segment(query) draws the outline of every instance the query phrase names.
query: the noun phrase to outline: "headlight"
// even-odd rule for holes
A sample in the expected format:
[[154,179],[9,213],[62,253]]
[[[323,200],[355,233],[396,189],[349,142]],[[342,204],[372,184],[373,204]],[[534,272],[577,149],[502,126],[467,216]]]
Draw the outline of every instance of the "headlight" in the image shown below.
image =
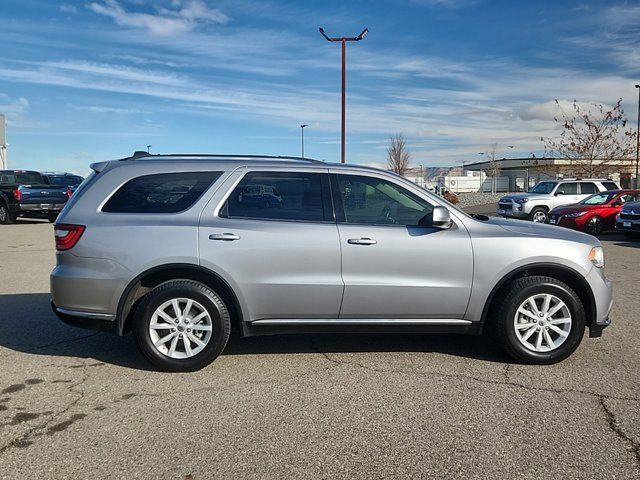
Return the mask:
[[566,215],[563,215],[567,218],[574,218],[582,216],[586,214],[587,213],[586,211],[582,211],[582,212],[571,213]]
[[525,203],[529,201],[529,198],[518,198],[520,199],[515,199],[515,202],[521,204]]
[[593,247],[589,253],[588,258],[596,267],[601,268],[605,266],[605,261],[603,249],[600,245],[596,247]]

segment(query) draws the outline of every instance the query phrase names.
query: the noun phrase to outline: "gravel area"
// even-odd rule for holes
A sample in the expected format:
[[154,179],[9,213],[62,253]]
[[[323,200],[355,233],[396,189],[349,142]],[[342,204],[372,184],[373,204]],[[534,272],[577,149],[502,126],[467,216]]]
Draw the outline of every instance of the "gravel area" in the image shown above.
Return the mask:
[[460,201],[459,206],[464,207],[482,205],[488,204],[497,203],[499,199],[508,194],[504,192],[495,194],[488,193],[471,192],[467,193],[463,193],[457,194]]

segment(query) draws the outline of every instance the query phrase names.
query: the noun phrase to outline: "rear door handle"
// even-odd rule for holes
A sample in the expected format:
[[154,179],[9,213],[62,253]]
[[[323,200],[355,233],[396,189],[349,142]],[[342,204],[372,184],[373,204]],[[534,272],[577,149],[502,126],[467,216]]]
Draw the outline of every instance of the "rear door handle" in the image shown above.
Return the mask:
[[216,234],[210,234],[209,237],[210,240],[227,241],[232,241],[239,240],[240,236],[233,233],[218,233]]
[[351,244],[360,245],[372,245],[377,244],[377,241],[373,239],[364,237],[362,238],[356,238],[348,239],[347,243]]

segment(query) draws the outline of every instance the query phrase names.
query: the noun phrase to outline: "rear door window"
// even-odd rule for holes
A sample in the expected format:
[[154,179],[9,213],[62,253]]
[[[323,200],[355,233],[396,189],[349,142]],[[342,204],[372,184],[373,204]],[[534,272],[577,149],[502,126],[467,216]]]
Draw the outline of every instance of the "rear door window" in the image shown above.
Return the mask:
[[566,183],[563,183],[558,186],[557,192],[562,192],[566,195],[574,195],[578,193],[578,183],[574,182],[570,182]]
[[115,192],[102,208],[102,212],[117,213],[178,213],[191,207],[223,172],[181,172],[147,175],[138,177],[128,181]]
[[613,182],[602,182],[602,184],[606,190],[616,190],[620,188]]
[[598,189],[594,183],[590,182],[584,182],[580,183],[581,193],[582,194],[590,194],[597,193]]
[[328,182],[328,174],[308,172],[251,172],[246,174],[233,191],[225,203],[220,213],[222,217],[316,222],[323,221],[332,221],[330,197]]

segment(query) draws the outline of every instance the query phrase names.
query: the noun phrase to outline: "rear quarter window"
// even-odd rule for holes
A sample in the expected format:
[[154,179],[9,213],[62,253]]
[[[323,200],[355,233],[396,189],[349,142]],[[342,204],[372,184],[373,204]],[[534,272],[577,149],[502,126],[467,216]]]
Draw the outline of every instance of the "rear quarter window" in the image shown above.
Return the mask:
[[603,187],[608,191],[611,190],[615,190],[619,189],[618,185],[616,183],[612,182],[602,182]]
[[178,213],[191,207],[201,196],[220,176],[222,172],[182,172],[174,173],[155,174],[142,176],[130,180],[120,187],[109,199],[102,208],[102,212],[115,213]]

